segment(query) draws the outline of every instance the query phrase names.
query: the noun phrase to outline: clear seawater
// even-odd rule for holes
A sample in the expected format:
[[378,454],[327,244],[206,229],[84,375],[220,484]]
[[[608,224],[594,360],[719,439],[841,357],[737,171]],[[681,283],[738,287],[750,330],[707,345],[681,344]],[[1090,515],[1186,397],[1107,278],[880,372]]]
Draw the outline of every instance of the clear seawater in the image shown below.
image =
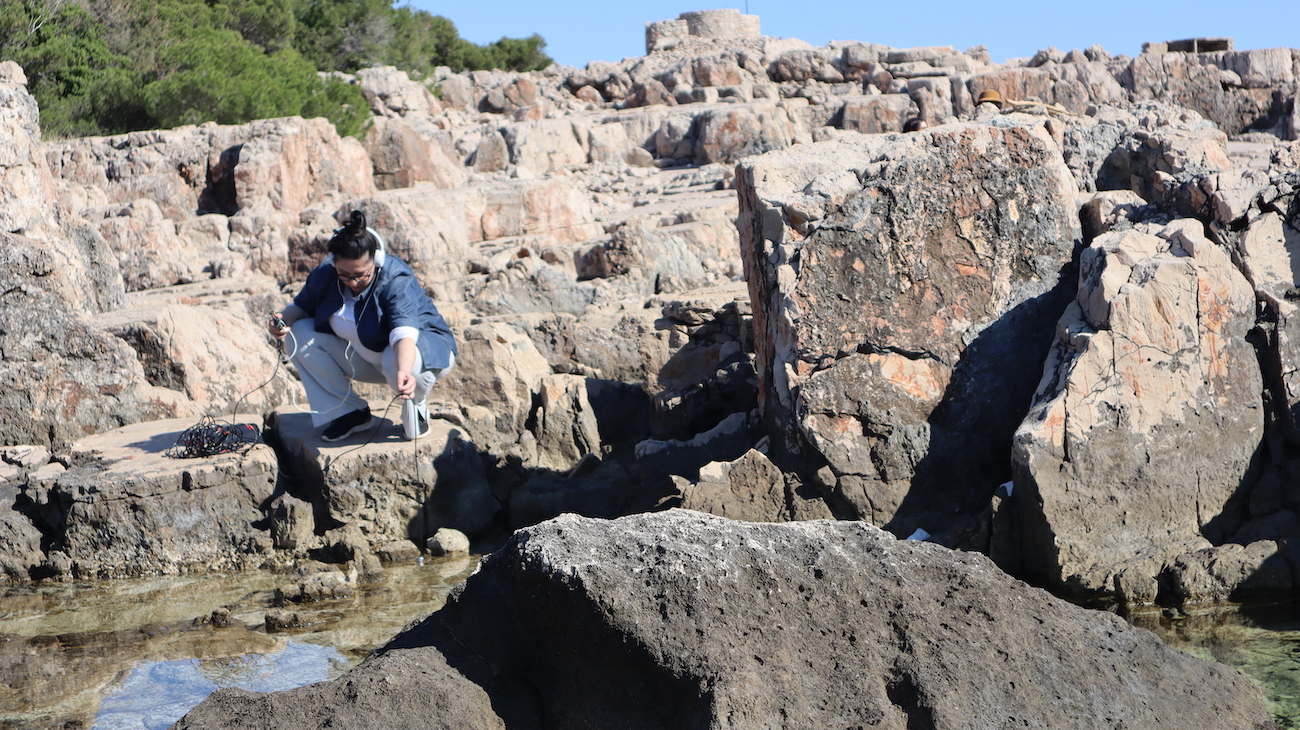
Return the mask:
[[[413,621],[441,607],[452,588],[472,573],[478,558],[460,557],[387,567],[381,581],[357,591],[352,597],[284,608],[298,613],[309,625],[286,632],[266,633],[265,613],[273,607],[276,587],[293,581],[289,576],[267,572],[189,576],[0,588],[0,728],[50,728],[87,727],[123,730],[166,728],[218,687],[238,687],[262,692],[286,689],[337,677]],[[207,620],[216,608],[229,610],[230,625],[216,628]]]

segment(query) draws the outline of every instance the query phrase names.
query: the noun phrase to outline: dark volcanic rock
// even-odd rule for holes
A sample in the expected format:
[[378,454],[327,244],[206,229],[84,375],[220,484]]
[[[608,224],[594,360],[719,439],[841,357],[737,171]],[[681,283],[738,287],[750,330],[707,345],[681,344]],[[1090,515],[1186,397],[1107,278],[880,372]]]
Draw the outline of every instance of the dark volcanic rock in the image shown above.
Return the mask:
[[873,727],[888,728],[1273,728],[1257,689],[1241,673],[1176,651],[1111,614],[1078,608],[1008,577],[982,556],[953,552],[933,544],[902,542],[867,524],[840,522],[745,524],[683,510],[606,521],[566,516],[520,532],[456,592],[445,608],[409,629],[345,677],[295,690],[259,696],[239,690],[219,690],[180,721],[176,728],[394,727],[637,728]]

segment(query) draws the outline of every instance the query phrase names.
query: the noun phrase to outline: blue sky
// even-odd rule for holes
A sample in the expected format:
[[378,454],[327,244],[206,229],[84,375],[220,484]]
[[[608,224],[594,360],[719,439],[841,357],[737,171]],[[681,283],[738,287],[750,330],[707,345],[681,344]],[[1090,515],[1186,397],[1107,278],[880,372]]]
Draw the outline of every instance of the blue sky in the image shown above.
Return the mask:
[[615,61],[644,54],[644,23],[671,18],[682,12],[708,8],[730,7],[761,16],[763,35],[799,38],[820,46],[832,40],[858,40],[895,46],[950,45],[962,50],[981,43],[987,45],[994,61],[1030,55],[1051,44],[1064,51],[1099,43],[1112,54],[1138,54],[1144,41],[1233,36],[1238,50],[1279,46],[1300,47],[1300,2],[1285,0],[1240,4],[1229,1],[1144,2],[1140,0],[1040,1],[1015,0],[998,4],[941,0],[926,3],[904,0],[741,0],[737,2],[634,2],[489,0],[466,4],[423,0],[408,0],[411,6],[451,18],[463,37],[478,43],[539,33],[547,40],[547,52],[559,62],[581,67],[591,60]]

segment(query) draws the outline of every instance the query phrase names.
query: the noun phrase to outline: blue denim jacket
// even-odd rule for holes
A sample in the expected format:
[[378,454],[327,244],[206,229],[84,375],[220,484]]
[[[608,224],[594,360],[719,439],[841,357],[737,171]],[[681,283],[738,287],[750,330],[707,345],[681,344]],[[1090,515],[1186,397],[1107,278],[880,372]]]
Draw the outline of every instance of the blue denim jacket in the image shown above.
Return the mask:
[[[365,347],[380,353],[388,347],[391,329],[402,326],[415,327],[420,333],[417,342],[425,370],[441,369],[450,366],[451,355],[458,352],[453,333],[408,265],[396,257],[379,250],[375,254],[376,274],[373,282],[360,295],[356,306],[358,338]],[[306,282],[294,300],[294,304],[313,319],[315,331],[334,334],[328,319],[343,306],[345,286],[338,278],[331,255],[310,273]]]

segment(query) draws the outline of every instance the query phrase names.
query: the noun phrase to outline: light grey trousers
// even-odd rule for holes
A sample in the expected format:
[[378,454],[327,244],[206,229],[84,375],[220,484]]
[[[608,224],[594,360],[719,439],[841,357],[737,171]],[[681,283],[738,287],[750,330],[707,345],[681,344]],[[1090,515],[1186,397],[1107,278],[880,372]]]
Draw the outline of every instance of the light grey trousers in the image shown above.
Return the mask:
[[[317,332],[310,317],[294,321],[284,343],[285,350],[298,371],[310,404],[313,426],[320,427],[343,415],[368,406],[368,402],[354,393],[350,382],[387,383],[396,394],[397,370],[396,353],[391,345],[384,350],[380,367],[376,366],[358,354],[349,342],[333,334]],[[454,364],[454,358],[447,368],[424,372],[420,355],[417,349],[413,371],[416,375],[416,385],[412,399],[402,401],[402,423],[407,438],[413,438],[417,435],[416,414],[420,413],[427,419],[427,395],[433,386]]]

